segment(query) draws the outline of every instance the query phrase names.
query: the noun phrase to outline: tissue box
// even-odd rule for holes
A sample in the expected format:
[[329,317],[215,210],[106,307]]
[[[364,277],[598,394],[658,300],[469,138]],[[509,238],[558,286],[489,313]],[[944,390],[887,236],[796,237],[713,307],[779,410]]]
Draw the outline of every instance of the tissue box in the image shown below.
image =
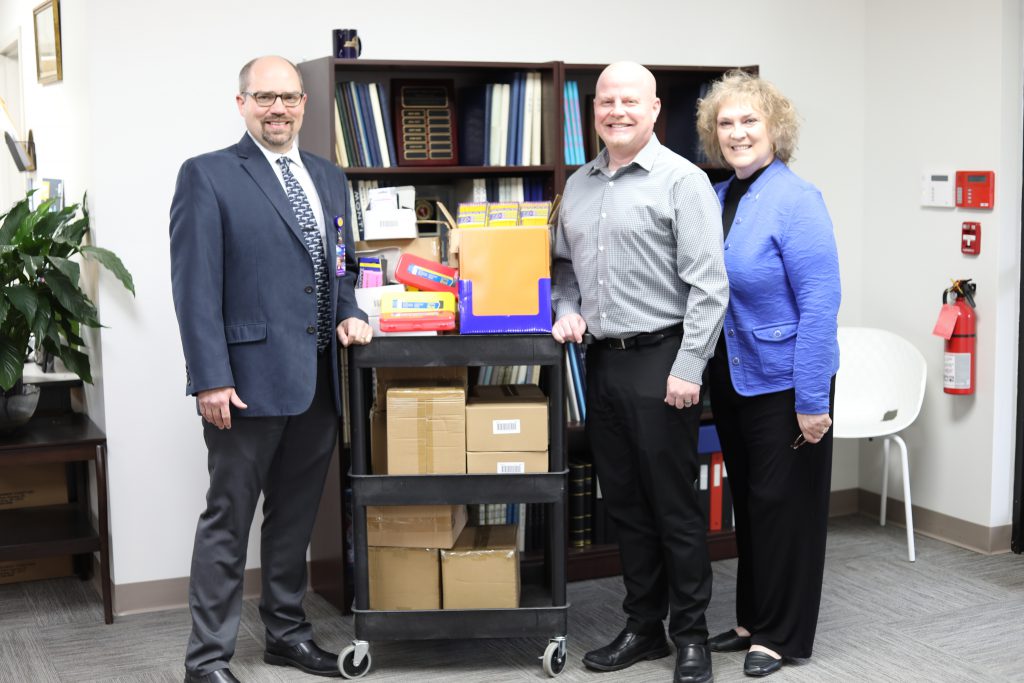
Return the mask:
[[402,239],[416,238],[418,235],[415,211],[411,209],[386,207],[363,211],[363,241]]

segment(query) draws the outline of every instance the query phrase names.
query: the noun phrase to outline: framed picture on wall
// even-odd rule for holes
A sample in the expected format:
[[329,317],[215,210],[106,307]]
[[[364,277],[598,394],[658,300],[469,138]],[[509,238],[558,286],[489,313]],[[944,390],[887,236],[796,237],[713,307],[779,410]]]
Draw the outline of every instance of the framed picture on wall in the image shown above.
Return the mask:
[[42,84],[57,82],[62,80],[62,63],[59,6],[59,0],[47,0],[34,9],[34,26],[37,74],[37,81]]

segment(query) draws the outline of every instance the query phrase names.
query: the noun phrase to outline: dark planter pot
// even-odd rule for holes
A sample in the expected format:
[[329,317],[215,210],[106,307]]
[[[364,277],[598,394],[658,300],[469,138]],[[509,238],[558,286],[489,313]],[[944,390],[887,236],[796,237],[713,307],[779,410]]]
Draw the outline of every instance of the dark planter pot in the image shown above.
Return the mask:
[[0,401],[0,432],[9,432],[27,423],[32,417],[38,404],[40,395],[40,389],[37,385],[26,384],[19,380],[10,390],[3,391]]

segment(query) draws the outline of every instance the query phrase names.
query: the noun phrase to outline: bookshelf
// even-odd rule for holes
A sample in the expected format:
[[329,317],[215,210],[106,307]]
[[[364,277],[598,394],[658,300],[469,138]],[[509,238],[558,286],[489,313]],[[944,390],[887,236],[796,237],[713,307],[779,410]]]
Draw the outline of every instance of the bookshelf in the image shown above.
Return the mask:
[[[594,157],[595,148],[590,101],[603,64],[581,64],[558,62],[483,62],[342,59],[327,57],[299,64],[308,98],[299,146],[342,165],[350,181],[374,180],[383,185],[413,185],[430,197],[441,199],[450,207],[471,198],[461,196],[467,181],[476,178],[519,177],[541,183],[546,200],[562,192],[567,178],[579,167],[565,162],[565,82],[577,82],[586,159]],[[385,84],[392,127],[395,121],[392,83],[412,80],[443,81],[452,83],[456,129],[465,124],[458,115],[467,93],[486,84],[511,81],[517,72],[540,73],[540,162],[527,165],[403,165],[379,167],[341,164],[336,151],[335,100],[336,85],[345,82]],[[657,80],[662,109],[655,131],[662,143],[695,162],[706,171],[713,182],[728,177],[730,172],[703,162],[696,155],[695,106],[702,87],[735,66],[701,66],[649,65]],[[339,529],[351,533],[342,497],[348,465],[347,449],[342,447],[329,475],[311,547],[311,581],[315,589],[347,613],[351,602],[351,589],[345,589],[343,541]],[[613,544],[600,544],[567,551],[568,580],[582,580],[621,573],[617,546]],[[731,531],[708,533],[709,554],[713,560],[736,556],[735,538]],[[589,459],[582,437],[582,424],[567,424],[570,455]],[[525,554],[524,572],[542,559]],[[742,69],[756,73],[757,66],[746,66]]]

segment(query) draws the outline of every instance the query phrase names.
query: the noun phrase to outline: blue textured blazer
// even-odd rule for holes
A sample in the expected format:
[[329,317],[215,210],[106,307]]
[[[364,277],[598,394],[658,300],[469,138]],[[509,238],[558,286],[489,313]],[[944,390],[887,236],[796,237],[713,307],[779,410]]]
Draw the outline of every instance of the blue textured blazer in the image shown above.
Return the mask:
[[[777,158],[760,176],[741,199],[723,248],[730,286],[730,297],[723,329],[733,385],[739,394],[749,396],[796,388],[795,412],[810,414],[828,413],[830,381],[840,365],[836,321],[841,298],[838,258],[831,221],[819,190],[797,176]],[[714,186],[722,203],[731,179]]]
[[[170,247],[173,295],[186,363],[187,394],[231,385],[249,408],[232,414],[247,416],[273,416],[301,414],[311,404],[315,388],[317,364],[316,329],[315,282],[312,261],[301,235],[301,230],[279,179],[256,143],[246,133],[236,145],[187,160],[180,169],[170,212]],[[343,218],[346,253],[344,274],[330,278],[335,325],[350,317],[367,318],[355,303],[354,288],[358,267],[354,255],[346,180],[340,169],[318,156],[301,152],[302,159],[316,187],[323,209],[328,238],[325,248],[331,274],[335,272],[335,217]],[[336,336],[332,334],[331,349],[334,405],[340,415]]]

